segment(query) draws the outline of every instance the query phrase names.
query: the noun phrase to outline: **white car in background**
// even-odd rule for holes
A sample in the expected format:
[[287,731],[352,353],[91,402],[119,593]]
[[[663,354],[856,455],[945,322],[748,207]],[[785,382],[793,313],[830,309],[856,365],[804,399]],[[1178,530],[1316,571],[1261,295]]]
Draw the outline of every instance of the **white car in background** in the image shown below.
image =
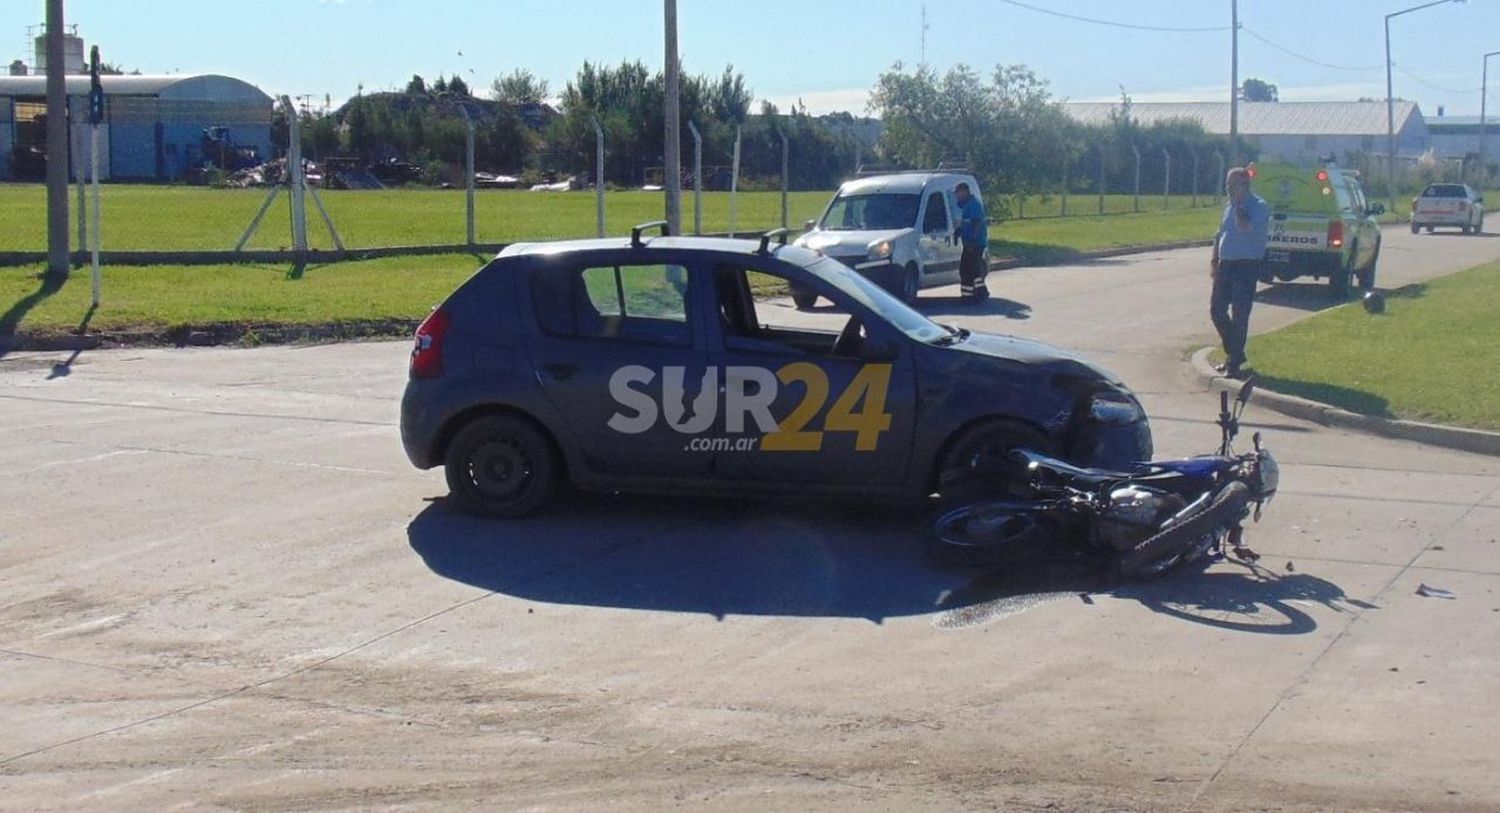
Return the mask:
[[[959,221],[959,210],[954,191],[959,183],[966,183],[972,195],[983,202],[979,186],[973,175],[943,171],[913,171],[863,177],[843,184],[818,220],[809,222],[809,230],[794,242],[846,264],[911,304],[921,288],[957,283],[962,246],[954,234]],[[793,290],[792,297],[799,308],[810,308],[818,298],[815,294]]]
[[1484,210],[1482,197],[1466,184],[1437,183],[1429,185],[1412,203],[1411,230],[1414,235],[1424,228],[1431,234],[1437,227],[1457,227],[1464,234],[1479,234],[1483,232]]

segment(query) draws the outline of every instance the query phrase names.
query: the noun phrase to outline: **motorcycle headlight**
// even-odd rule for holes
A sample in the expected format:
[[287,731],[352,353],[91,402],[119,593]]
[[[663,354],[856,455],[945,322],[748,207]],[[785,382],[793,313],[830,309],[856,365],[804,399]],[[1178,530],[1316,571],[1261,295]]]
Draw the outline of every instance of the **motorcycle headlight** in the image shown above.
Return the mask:
[[1263,449],[1258,453],[1257,469],[1259,484],[1259,492],[1262,499],[1268,502],[1274,495],[1279,485],[1279,466],[1275,459],[1268,450]]
[[1145,417],[1143,410],[1134,400],[1115,393],[1101,393],[1093,396],[1089,409],[1089,417],[1101,423],[1116,424],[1134,423]]
[[868,252],[868,258],[872,260],[879,260],[889,258],[893,251],[893,244],[889,241],[881,241],[870,245]]

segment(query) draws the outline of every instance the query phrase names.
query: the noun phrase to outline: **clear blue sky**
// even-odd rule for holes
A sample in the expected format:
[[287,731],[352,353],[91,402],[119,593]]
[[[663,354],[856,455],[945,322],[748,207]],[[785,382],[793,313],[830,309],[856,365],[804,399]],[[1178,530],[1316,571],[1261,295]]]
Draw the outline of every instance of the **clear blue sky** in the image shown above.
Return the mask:
[[[148,73],[217,72],[244,78],[270,93],[330,95],[337,101],[357,92],[402,86],[411,75],[460,74],[478,89],[516,67],[529,68],[560,90],[584,60],[607,63],[636,58],[657,69],[662,63],[662,6],[660,0],[257,0],[245,3],[216,3],[205,0],[68,0],[68,17],[89,45],[99,44],[106,60]],[[679,0],[681,50],[687,71],[717,73],[729,62],[745,74],[756,95],[784,104],[801,97],[811,110],[863,109],[863,97],[881,72],[899,60],[913,65],[921,58],[921,0],[757,0]],[[929,0],[927,60],[941,70],[961,61],[986,70],[999,63],[1024,63],[1050,81],[1056,96],[1077,100],[1116,98],[1123,84],[1138,101],[1226,98],[1229,81],[1229,32],[1181,33],[1135,31],[1058,18],[996,0]],[[1241,74],[1277,83],[1285,100],[1384,97],[1382,15],[1418,4],[1418,0],[1242,0]],[[1500,49],[1500,0],[1470,0],[1415,12],[1392,21],[1396,95],[1418,100],[1429,117],[1440,104],[1451,114],[1478,113],[1482,53]],[[1025,0],[1026,4],[1066,13],[1145,25],[1228,28],[1230,0]],[[6,0],[0,7],[0,58],[31,61],[24,30],[44,18],[43,0]],[[1322,62],[1357,70],[1318,66],[1276,50],[1250,33]],[[1500,88],[1500,57],[1495,58],[1495,85]]]

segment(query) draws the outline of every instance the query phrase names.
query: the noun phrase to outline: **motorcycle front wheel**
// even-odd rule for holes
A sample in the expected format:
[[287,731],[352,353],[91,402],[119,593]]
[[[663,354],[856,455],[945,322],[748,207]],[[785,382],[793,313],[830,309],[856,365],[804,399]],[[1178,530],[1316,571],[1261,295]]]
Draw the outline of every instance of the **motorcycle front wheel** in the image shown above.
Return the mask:
[[1020,567],[1035,561],[1055,539],[1057,528],[1055,518],[1031,504],[1018,502],[991,501],[970,503],[946,510],[939,514],[933,525],[933,555],[946,564],[971,567]]
[[1222,488],[1203,510],[1184,518],[1140,543],[1120,558],[1120,570],[1124,575],[1134,578],[1151,578],[1165,573],[1207,542],[1211,543],[1219,532],[1240,518],[1249,502],[1249,488],[1242,482],[1234,481]]

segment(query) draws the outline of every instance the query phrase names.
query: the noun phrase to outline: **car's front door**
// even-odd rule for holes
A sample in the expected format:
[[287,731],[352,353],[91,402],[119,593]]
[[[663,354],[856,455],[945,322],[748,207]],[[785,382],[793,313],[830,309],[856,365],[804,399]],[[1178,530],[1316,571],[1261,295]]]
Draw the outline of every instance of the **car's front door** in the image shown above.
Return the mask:
[[707,474],[712,461],[686,448],[693,435],[706,429],[719,393],[711,381],[706,392],[707,356],[703,320],[693,318],[692,299],[701,285],[699,272],[680,264],[623,257],[617,260],[596,260],[534,268],[528,280],[539,329],[534,334],[530,349],[537,380],[576,438],[584,460],[592,472],[625,476],[680,477]]
[[[915,376],[909,341],[848,296],[781,263],[722,264],[713,271],[717,316],[709,361],[723,372],[724,401],[719,424],[714,473],[727,479],[824,485],[897,484],[906,480],[916,419]],[[804,314],[771,299],[756,299],[751,291],[794,283],[817,291],[832,302],[837,313]],[[851,317],[862,330],[846,329]]]
[[949,216],[949,205],[943,191],[934,189],[927,195],[922,214],[922,233],[919,239],[919,248],[922,258],[924,279],[933,279],[938,275],[957,273],[961,250],[954,238],[952,223]]

